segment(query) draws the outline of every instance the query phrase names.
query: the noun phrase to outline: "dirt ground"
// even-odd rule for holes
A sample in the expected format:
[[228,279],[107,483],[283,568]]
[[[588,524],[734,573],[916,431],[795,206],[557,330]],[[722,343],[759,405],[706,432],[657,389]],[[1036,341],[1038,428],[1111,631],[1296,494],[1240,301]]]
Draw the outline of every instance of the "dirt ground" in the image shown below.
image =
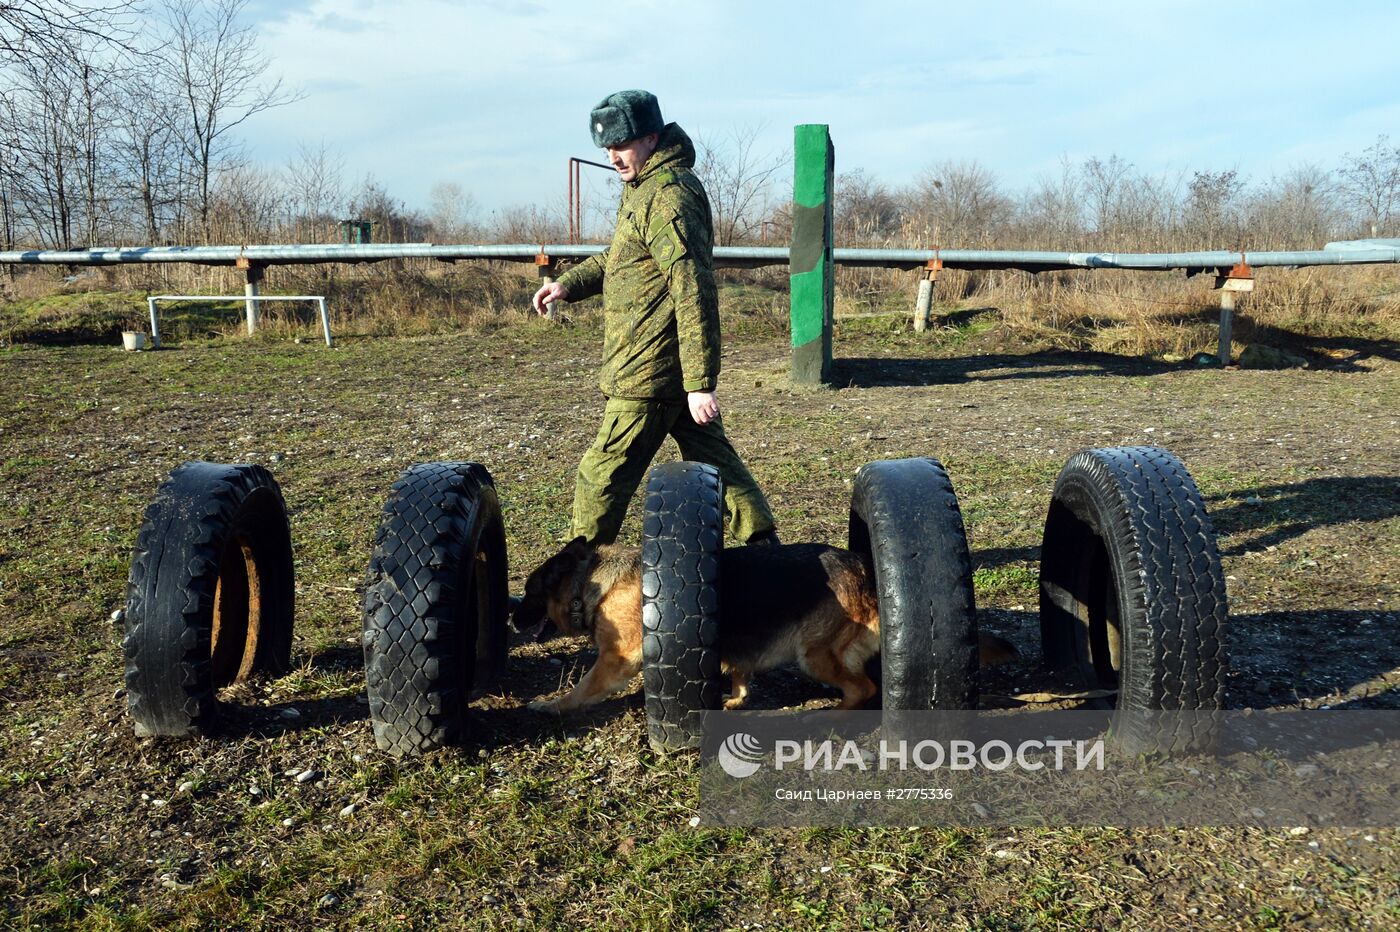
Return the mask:
[[[376,516],[398,471],[415,462],[465,458],[486,464],[497,480],[508,533],[513,589],[567,532],[575,463],[596,430],[602,402],[592,382],[600,332],[587,322],[564,329],[522,319],[485,332],[386,341],[345,337],[333,351],[311,342],[221,340],[132,355],[110,346],[0,348],[0,825],[0,921],[10,927],[487,927],[716,928],[1400,927],[1400,859],[1394,827],[1289,831],[1239,828],[1130,830],[713,830],[688,824],[697,802],[692,760],[652,755],[637,694],[565,722],[544,719],[522,705],[575,679],[590,662],[582,641],[514,646],[505,694],[483,699],[468,747],[398,763],[375,750],[362,688],[359,604]],[[876,320],[841,327],[834,388],[792,387],[784,342],[757,329],[728,334],[721,393],[727,430],[771,499],[784,539],[844,543],[851,476],[868,460],[930,454],[944,461],[960,498],[974,555],[980,625],[1015,641],[1022,658],[983,679],[984,704],[1014,705],[1013,692],[1064,686],[1040,667],[1036,605],[1039,538],[1055,474],[1076,449],[1123,444],[1164,445],[1185,461],[1207,499],[1229,579],[1232,708],[1400,707],[1400,353],[1392,343],[1356,344],[1309,371],[1222,371],[1105,355],[1036,350],[994,328],[913,335]],[[293,673],[224,690],[223,730],[211,739],[138,740],[125,711],[118,611],[140,512],[171,468],[188,459],[264,463],[279,478],[292,515],[297,601]],[[824,704],[833,693],[778,672],[755,681],[757,704]],[[623,538],[638,534],[635,506]]]

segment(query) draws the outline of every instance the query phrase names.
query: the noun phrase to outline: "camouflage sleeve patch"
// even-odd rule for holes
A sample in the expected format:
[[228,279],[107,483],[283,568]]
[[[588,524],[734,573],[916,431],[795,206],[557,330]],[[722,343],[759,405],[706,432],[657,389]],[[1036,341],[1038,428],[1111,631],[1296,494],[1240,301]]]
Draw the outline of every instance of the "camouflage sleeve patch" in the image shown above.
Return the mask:
[[688,256],[692,259],[708,265],[708,215],[705,207],[684,184],[677,181],[666,185],[656,192],[649,206],[645,239],[649,250],[662,272],[668,272],[674,263]]
[[667,222],[654,226],[648,237],[648,249],[662,272],[668,272],[674,264],[686,255],[686,244],[674,221]]

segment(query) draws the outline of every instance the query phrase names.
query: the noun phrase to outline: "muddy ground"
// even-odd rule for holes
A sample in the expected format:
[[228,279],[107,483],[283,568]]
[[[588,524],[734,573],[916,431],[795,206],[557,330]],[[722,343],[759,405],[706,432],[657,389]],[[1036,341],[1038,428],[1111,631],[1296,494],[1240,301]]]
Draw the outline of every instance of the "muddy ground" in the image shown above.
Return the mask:
[[[514,646],[505,694],[484,699],[468,747],[400,763],[376,751],[367,716],[359,644],[361,588],[378,511],[400,469],[417,461],[471,458],[489,466],[504,502],[513,588],[566,534],[574,465],[596,429],[602,403],[592,382],[600,332],[587,321],[564,329],[522,319],[489,331],[410,339],[343,339],[337,349],[282,340],[193,342],[135,355],[105,345],[0,349],[0,808],[0,918],[11,927],[499,926],[901,928],[1400,926],[1399,859],[1395,829],[1175,829],[722,831],[689,826],[696,804],[692,762],[649,752],[639,696],[623,697],[584,717],[556,723],[521,707],[577,678],[589,661],[582,641]],[[1113,356],[1038,351],[994,327],[913,335],[876,320],[841,328],[834,388],[804,389],[789,384],[785,342],[756,328],[728,334],[721,393],[727,430],[769,496],[785,539],[844,543],[851,476],[869,460],[931,454],[945,462],[962,504],[975,563],[980,625],[1015,641],[1022,658],[983,680],[984,704],[1015,705],[1014,692],[1069,687],[1040,666],[1035,584],[1041,526],[1056,472],[1078,448],[1123,444],[1164,445],[1186,461],[1209,504],[1228,577],[1233,665],[1226,698],[1231,708],[1400,707],[1400,355],[1392,343],[1354,343],[1307,371],[1220,371]],[[128,561],[143,507],[169,470],[186,459],[264,463],[278,476],[290,508],[298,577],[294,673],[226,689],[223,730],[211,739],[138,740],[125,713],[119,625]],[[755,681],[758,704],[829,704],[833,693],[784,672]],[[635,507],[623,537],[637,535]]]

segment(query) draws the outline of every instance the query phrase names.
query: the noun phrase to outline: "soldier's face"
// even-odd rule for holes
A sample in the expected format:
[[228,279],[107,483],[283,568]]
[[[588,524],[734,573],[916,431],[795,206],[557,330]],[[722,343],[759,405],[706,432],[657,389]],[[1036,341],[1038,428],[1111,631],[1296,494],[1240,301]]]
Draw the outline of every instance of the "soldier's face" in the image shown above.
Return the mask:
[[634,181],[650,156],[656,150],[658,135],[653,133],[606,149],[610,162],[623,182]]

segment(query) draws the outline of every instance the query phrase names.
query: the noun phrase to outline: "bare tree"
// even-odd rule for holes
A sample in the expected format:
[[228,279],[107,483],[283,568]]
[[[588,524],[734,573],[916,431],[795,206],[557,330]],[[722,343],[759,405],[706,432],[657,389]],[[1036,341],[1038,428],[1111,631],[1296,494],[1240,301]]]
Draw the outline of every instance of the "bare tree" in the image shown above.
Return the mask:
[[132,35],[132,21],[138,6],[133,0],[113,0],[97,3],[68,0],[0,0],[0,63],[7,64],[34,58],[68,61],[74,49],[99,45],[127,48]]
[[1295,169],[1283,176],[1272,179],[1251,194],[1245,205],[1246,224],[1252,235],[1255,248],[1316,248],[1343,228],[1343,212],[1339,209],[1337,184],[1331,173],[1313,165],[1306,165]]
[[1124,229],[1123,204],[1132,166],[1115,154],[1104,161],[1094,157],[1085,161],[1081,170],[1085,195],[1094,231],[1100,238],[1113,237]]
[[117,66],[101,61],[95,53],[83,51],[76,62],[72,118],[77,180],[81,188],[84,244],[90,248],[98,246],[104,232],[112,232],[116,227],[111,193],[115,187],[115,175],[112,126],[117,102],[116,92],[121,76]]
[[563,210],[548,210],[535,205],[510,207],[493,212],[489,229],[493,241],[504,243],[523,243],[542,244],[564,241],[567,224]]
[[472,230],[476,204],[472,195],[456,182],[437,182],[430,190],[430,221],[435,232],[446,241],[462,241],[468,238]]
[[930,237],[941,244],[967,243],[976,240],[987,241],[1009,221],[1013,210],[1010,200],[1001,193],[994,173],[975,161],[947,160],[925,169],[916,180],[913,195]]
[[1391,146],[1386,135],[1380,135],[1374,144],[1355,156],[1348,154],[1339,172],[1344,192],[1360,211],[1373,237],[1389,231],[1397,207],[1400,203],[1400,146]]
[[901,232],[904,210],[897,197],[884,185],[869,176],[861,168],[838,175],[835,181],[834,203],[833,207],[835,232],[838,242],[852,244],[884,240]]
[[17,199],[25,203],[33,230],[40,242],[59,248],[71,247],[75,205],[75,163],[77,156],[73,122],[74,94],[65,62],[41,58],[23,61],[15,67],[11,101],[13,121],[7,134],[7,141],[16,159],[15,170]]
[[[19,202],[19,185],[23,182],[17,144],[17,115],[13,95],[0,95],[0,246],[7,250],[12,249],[17,241],[19,217],[22,206]],[[9,266],[6,271],[13,275],[13,266]]]
[[40,218],[41,239],[58,246],[97,245],[100,238],[114,232],[117,226],[113,194],[117,169],[113,159],[113,124],[115,120],[116,90],[123,75],[119,65],[99,50],[74,46],[53,57],[34,57],[15,64],[6,72],[10,80],[2,145],[11,149],[12,193],[27,203],[31,217]]
[[403,202],[394,199],[385,188],[371,176],[367,176],[347,208],[353,217],[369,221],[375,225],[374,237],[377,242],[417,242],[426,240],[429,229],[428,221],[419,213],[407,209]]
[[345,196],[342,178],[343,170],[342,159],[323,142],[316,146],[300,145],[297,157],[286,165],[285,173],[289,208],[291,212],[288,222],[297,241],[331,239],[338,214],[344,207]]
[[698,144],[699,154],[695,170],[705,187],[711,204],[716,245],[729,245],[760,238],[762,223],[768,216],[774,195],[774,184],[782,169],[790,163],[786,156],[764,156],[754,150],[761,127],[735,129],[720,141],[701,140]]
[[1033,187],[1023,198],[1020,209],[1021,223],[1026,234],[1033,240],[1043,243],[1061,243],[1067,247],[1082,236],[1084,220],[1083,211],[1083,185],[1072,163],[1065,157],[1061,162],[1059,176],[1038,176]]
[[283,208],[283,189],[277,174],[248,165],[236,165],[220,173],[215,182],[208,213],[208,231],[221,241],[243,243],[265,242],[273,239]]
[[1131,177],[1124,188],[1120,212],[1124,241],[1147,250],[1160,250],[1170,248],[1176,243],[1176,235],[1182,226],[1182,190],[1185,177],[1179,173],[1159,175],[1142,174]]
[[1185,233],[1193,240],[1208,248],[1226,248],[1239,245],[1242,234],[1238,202],[1244,188],[1244,184],[1237,171],[1232,169],[1214,172],[1208,171],[1195,171],[1188,187],[1184,219]]
[[142,231],[146,242],[155,243],[161,240],[162,231],[174,218],[184,200],[182,180],[188,176],[184,163],[185,153],[177,132],[180,102],[165,85],[144,80],[123,82],[121,98],[115,110],[114,158],[119,170],[119,186],[139,214],[139,219],[131,217],[130,225]]
[[195,205],[207,238],[212,183],[216,173],[228,163],[236,148],[230,132],[254,115],[298,99],[282,87],[280,79],[267,77],[269,60],[258,48],[255,29],[239,23],[248,0],[213,0],[212,4],[191,0],[165,0],[170,27],[164,56],[183,105],[179,129],[194,176]]

